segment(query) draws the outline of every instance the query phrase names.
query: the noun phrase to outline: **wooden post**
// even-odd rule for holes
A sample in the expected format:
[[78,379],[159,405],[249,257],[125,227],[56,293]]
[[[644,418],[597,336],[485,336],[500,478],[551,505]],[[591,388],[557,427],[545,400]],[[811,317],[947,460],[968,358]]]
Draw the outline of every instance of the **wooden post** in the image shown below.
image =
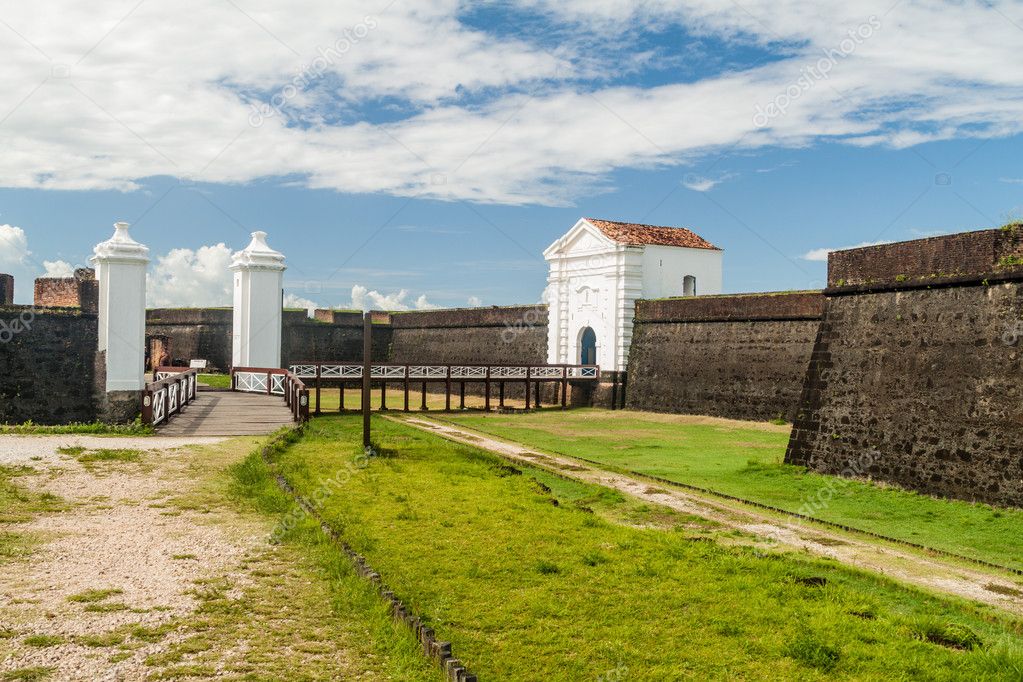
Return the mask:
[[466,381],[461,381],[460,384],[460,409],[462,410],[466,409],[465,401],[466,393]]
[[385,378],[381,385],[381,411],[387,411],[386,396],[386,389],[387,383]]
[[315,390],[316,402],[315,413],[318,417],[321,413],[321,365],[317,364],[316,367],[316,381]]
[[528,410],[531,408],[531,397],[530,393],[531,391],[531,387],[530,382],[528,376],[528,368],[527,371],[527,377],[525,383],[525,409]]
[[618,381],[618,373],[613,371],[612,376],[612,383],[611,406],[611,410],[617,409]]
[[534,403],[536,408],[539,409],[541,408],[542,382],[538,380],[535,384],[535,396]]
[[505,406],[505,382],[501,381],[499,385],[499,408],[503,409]]
[[451,368],[449,365],[446,369],[445,386],[445,412],[451,412],[451,380],[450,376],[451,372]]
[[561,408],[566,410],[567,406],[567,395],[568,383],[568,379],[563,377],[561,381]]
[[409,404],[410,383],[409,378],[409,366],[406,365],[404,375],[404,411],[408,413],[410,409]]
[[363,448],[371,448],[371,424],[370,401],[371,361],[372,319],[370,312],[365,312],[364,316],[363,335],[363,361],[362,394],[363,436]]
[[428,411],[427,402],[427,382],[423,380],[422,385],[421,411]]
[[491,408],[491,386],[490,379],[491,369],[488,365],[486,369],[485,380],[485,411],[489,412]]
[[339,390],[339,412],[344,412],[345,408],[344,406],[345,388],[345,381],[341,379]]

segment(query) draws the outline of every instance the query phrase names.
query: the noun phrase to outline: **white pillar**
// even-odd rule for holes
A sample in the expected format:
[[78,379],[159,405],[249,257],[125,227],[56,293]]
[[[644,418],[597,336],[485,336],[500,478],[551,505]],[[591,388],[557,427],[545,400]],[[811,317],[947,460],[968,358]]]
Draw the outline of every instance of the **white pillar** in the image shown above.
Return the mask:
[[144,388],[146,289],[146,269],[149,261],[148,248],[133,240],[128,233],[129,223],[117,222],[114,234],[110,239],[95,246],[91,263],[95,266],[99,288],[98,322],[99,326],[99,350],[106,352],[106,391],[130,391]]
[[231,266],[234,276],[234,299],[233,318],[232,363],[234,367],[250,367],[279,368],[281,363],[281,341],[282,325],[284,256],[267,245],[265,232],[252,232],[252,240],[246,248],[234,255]]

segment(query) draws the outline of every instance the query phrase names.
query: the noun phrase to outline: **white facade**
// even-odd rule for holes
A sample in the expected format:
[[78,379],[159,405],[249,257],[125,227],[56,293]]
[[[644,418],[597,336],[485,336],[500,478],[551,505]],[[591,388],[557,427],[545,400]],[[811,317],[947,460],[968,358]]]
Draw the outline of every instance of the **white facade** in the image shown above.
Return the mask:
[[715,249],[666,246],[652,244],[632,245],[615,241],[585,218],[579,220],[572,229],[543,252],[549,266],[547,295],[549,308],[548,362],[554,364],[576,364],[583,360],[583,337],[588,327],[594,332],[596,339],[596,362],[604,371],[622,371],[626,370],[636,300],[676,296],[722,293],[722,251]]
[[234,295],[232,349],[232,365],[238,367],[279,368],[281,363],[281,339],[282,329],[284,256],[267,245],[265,232],[252,232],[252,240],[246,249],[233,255],[231,269],[234,273]]
[[144,389],[146,285],[146,272],[148,261],[148,248],[129,237],[129,223],[117,222],[114,234],[110,239],[95,246],[94,255],[89,261],[95,266],[99,290],[98,330],[99,336],[98,350],[105,351],[106,391],[121,391]]

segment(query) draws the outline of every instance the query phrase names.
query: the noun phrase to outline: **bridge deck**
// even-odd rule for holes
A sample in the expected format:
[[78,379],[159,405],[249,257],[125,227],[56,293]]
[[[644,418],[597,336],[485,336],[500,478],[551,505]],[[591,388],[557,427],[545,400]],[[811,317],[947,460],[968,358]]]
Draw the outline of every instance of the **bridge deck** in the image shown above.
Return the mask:
[[158,434],[162,436],[213,436],[262,435],[270,433],[281,427],[295,423],[291,413],[281,396],[214,390],[201,386],[196,399],[168,421],[157,427]]

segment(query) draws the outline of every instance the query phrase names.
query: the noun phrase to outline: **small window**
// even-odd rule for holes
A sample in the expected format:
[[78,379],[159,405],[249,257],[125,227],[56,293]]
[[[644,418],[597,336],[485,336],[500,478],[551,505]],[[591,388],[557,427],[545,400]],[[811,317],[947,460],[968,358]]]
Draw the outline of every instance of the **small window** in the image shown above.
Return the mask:
[[686,275],[683,280],[683,296],[695,296],[697,292],[696,287],[696,277],[691,275]]

